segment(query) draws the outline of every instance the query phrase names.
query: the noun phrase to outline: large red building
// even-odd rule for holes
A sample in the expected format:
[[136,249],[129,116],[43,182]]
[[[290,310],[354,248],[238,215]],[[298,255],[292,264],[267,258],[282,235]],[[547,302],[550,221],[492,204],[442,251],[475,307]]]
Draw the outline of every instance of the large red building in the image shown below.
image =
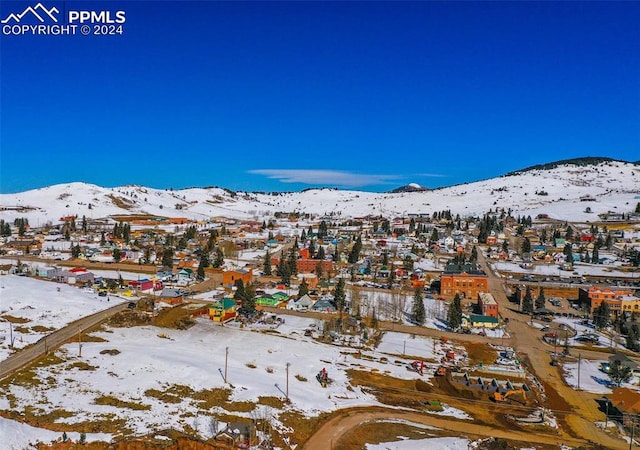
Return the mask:
[[464,264],[460,265],[454,264],[446,267],[441,277],[440,294],[444,296],[453,296],[458,293],[462,298],[475,299],[479,293],[488,291],[488,277],[484,272],[476,268],[476,266],[471,264]]

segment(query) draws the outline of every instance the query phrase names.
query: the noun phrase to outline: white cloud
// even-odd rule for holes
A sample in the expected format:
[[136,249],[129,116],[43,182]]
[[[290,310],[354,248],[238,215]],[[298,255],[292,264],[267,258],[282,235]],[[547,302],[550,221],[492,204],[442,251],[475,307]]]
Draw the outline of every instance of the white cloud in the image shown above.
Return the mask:
[[247,172],[253,174],[263,175],[271,179],[275,179],[284,183],[301,183],[315,185],[324,185],[346,187],[356,187],[372,185],[388,184],[403,177],[396,175],[361,174],[342,171],[330,170],[281,169],[255,169]]

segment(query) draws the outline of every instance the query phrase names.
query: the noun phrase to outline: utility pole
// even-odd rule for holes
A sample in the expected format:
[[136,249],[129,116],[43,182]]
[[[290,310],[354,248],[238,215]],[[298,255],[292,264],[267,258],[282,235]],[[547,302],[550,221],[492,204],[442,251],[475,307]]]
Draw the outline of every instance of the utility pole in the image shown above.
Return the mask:
[[577,381],[577,389],[580,390],[580,377],[581,359],[581,355],[579,352],[578,358],[578,362]]
[[229,347],[226,347],[225,350],[225,364],[224,379],[225,383],[228,383],[227,374],[228,361],[228,357]]
[[289,369],[290,363],[287,362],[286,365],[286,395],[287,403],[289,400]]

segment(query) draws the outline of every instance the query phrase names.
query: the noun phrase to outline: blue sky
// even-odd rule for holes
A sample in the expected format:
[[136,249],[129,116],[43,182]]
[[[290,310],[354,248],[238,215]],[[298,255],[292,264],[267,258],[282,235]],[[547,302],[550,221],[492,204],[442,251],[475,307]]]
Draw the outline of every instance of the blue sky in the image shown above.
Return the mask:
[[[284,192],[323,185],[383,192],[412,181],[433,188],[488,178],[535,164],[582,156],[601,156],[637,161],[640,153],[640,2],[186,2],[156,1],[66,2],[41,0],[44,6],[61,10],[126,11],[122,36],[0,36],[0,193],[10,193],[68,181],[83,181],[105,186],[140,184],[160,188],[216,185],[236,190]],[[38,2],[1,1],[1,19]]]

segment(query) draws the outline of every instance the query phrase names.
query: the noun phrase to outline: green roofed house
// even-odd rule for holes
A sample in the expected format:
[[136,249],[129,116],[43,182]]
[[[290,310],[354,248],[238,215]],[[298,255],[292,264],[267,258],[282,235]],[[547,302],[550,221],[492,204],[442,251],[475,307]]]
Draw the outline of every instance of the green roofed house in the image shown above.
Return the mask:
[[472,315],[466,316],[466,314],[463,318],[463,327],[470,328],[490,328],[492,329],[498,327],[499,323],[499,319],[496,317],[481,315]]
[[272,294],[270,295],[275,299],[276,299],[281,302],[284,301],[286,301],[289,297],[285,292],[279,291]]
[[230,298],[224,298],[209,305],[209,316],[211,320],[218,322],[225,322],[231,320],[235,318],[237,314],[237,302]]
[[277,298],[273,298],[275,297],[271,295],[262,295],[264,296],[257,297],[256,300],[256,306],[262,306],[277,307],[281,302],[282,301]]

